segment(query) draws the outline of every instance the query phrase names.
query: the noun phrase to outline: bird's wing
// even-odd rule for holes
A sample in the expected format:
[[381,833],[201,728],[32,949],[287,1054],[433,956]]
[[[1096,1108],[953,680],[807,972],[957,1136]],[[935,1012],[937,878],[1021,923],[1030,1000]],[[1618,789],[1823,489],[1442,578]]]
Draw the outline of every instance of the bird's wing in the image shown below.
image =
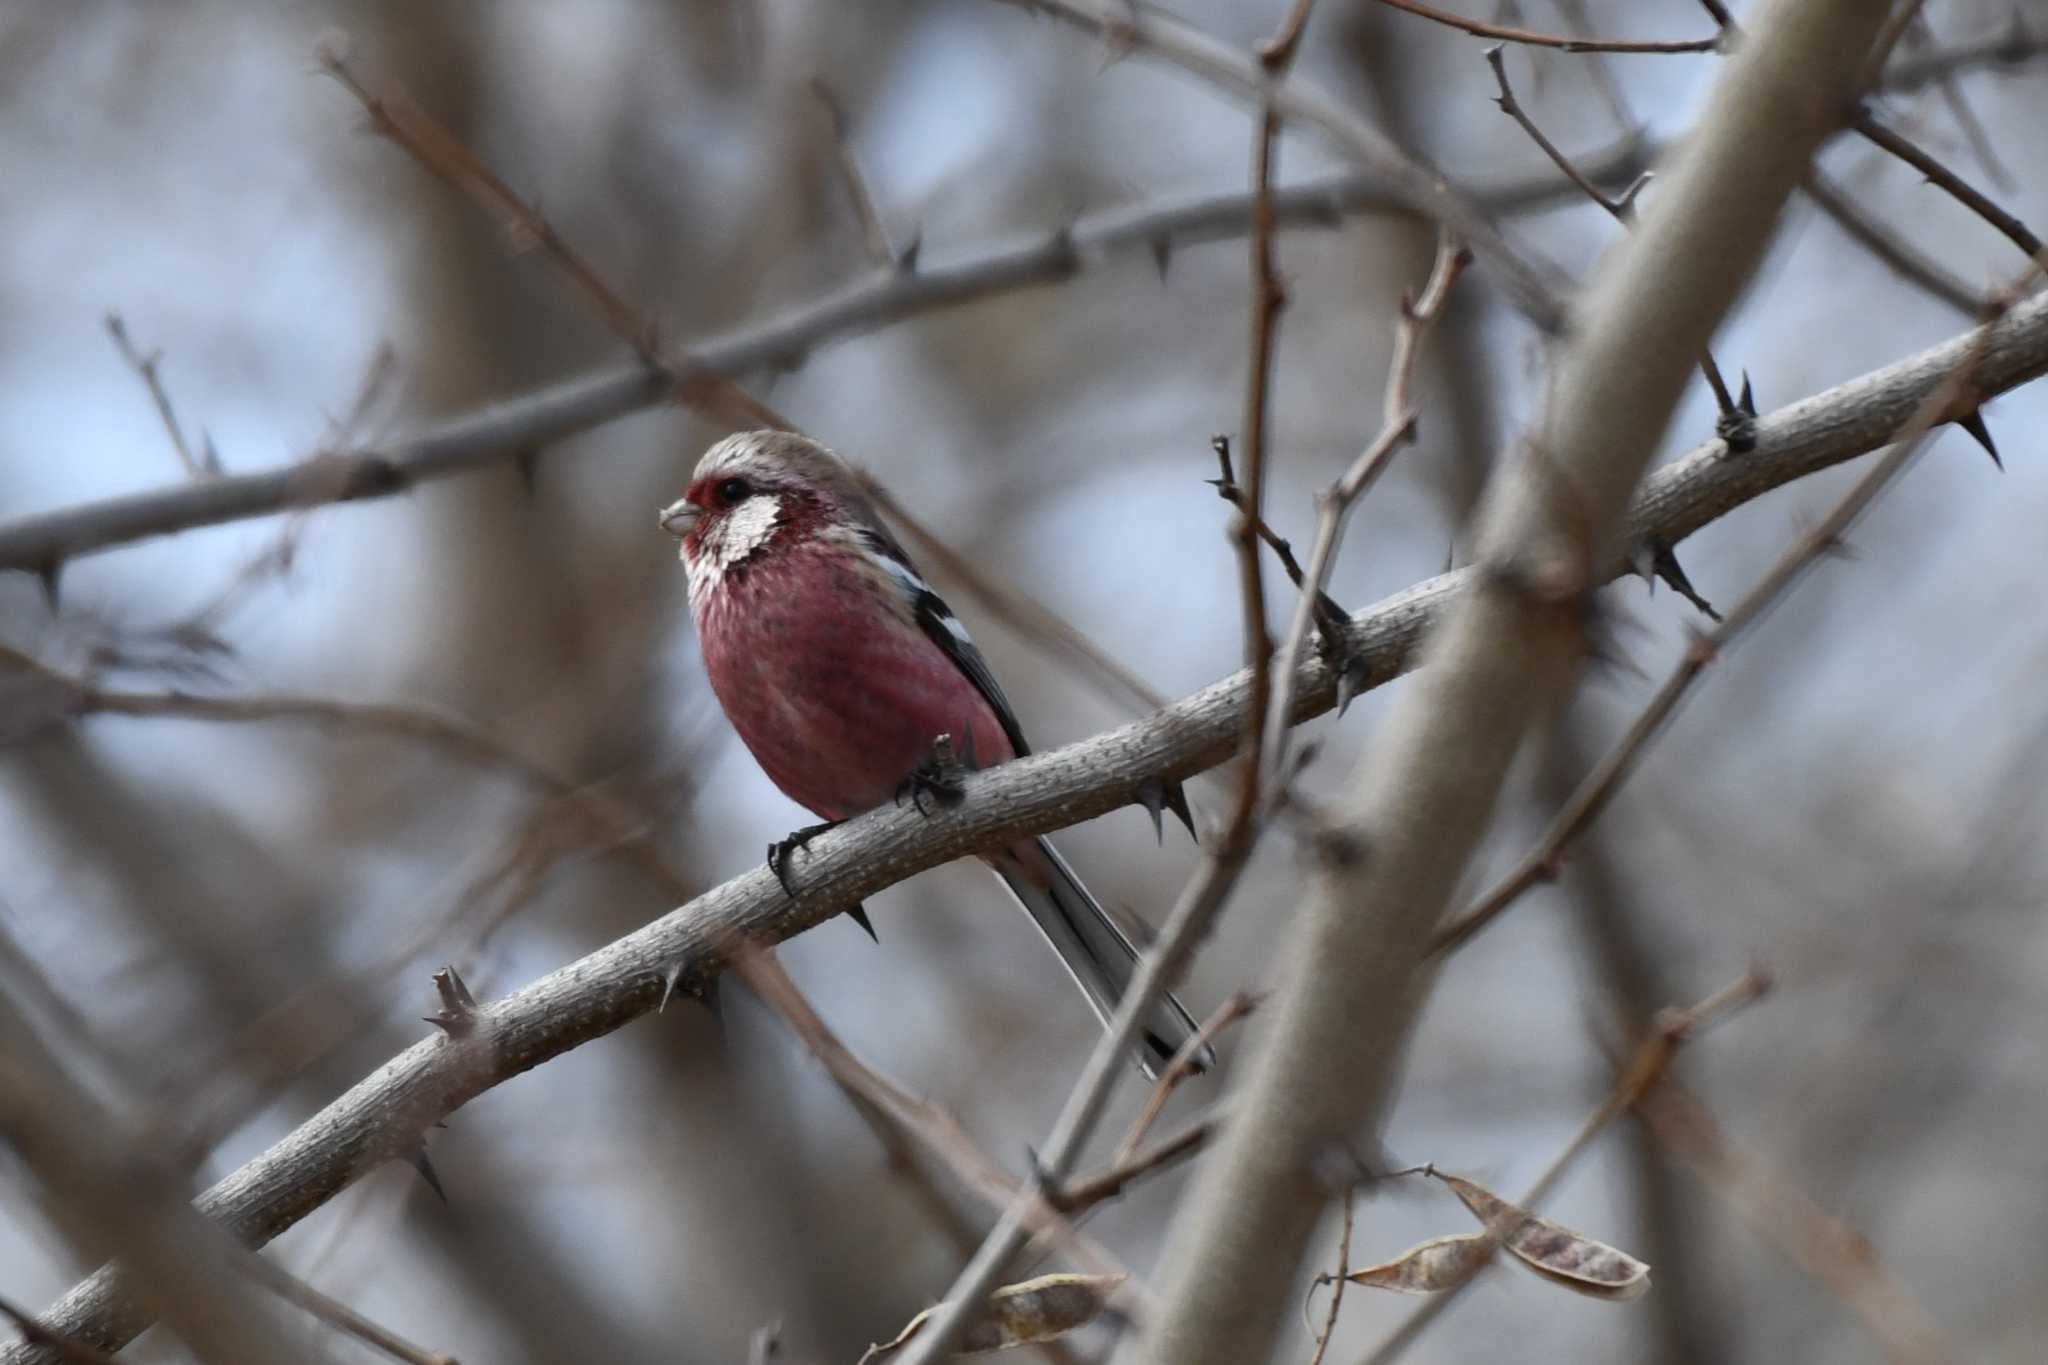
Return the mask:
[[914,623],[963,673],[990,706],[1017,757],[1030,752],[1013,709],[968,632],[943,599],[922,579],[899,544],[883,529],[865,528],[860,532],[863,546],[891,579],[904,591]]

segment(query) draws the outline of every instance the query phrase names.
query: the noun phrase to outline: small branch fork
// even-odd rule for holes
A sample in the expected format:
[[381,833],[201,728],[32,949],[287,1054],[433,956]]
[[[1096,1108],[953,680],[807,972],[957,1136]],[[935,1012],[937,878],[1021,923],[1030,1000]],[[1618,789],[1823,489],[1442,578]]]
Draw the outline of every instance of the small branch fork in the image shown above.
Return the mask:
[[1419,298],[1403,296],[1383,404],[1382,427],[1347,469],[1318,499],[1319,520],[1307,567],[1298,580],[1302,590],[1274,666],[1280,681],[1265,711],[1267,771],[1262,779],[1276,789],[1285,767],[1286,741],[1295,718],[1295,682],[1310,633],[1320,628],[1325,649],[1339,654],[1338,708],[1341,712],[1365,679],[1358,660],[1341,657],[1341,635],[1327,614],[1325,589],[1349,514],[1400,450],[1413,441],[1420,412],[1414,383],[1422,344],[1429,327],[1440,317],[1458,277],[1472,258],[1456,242],[1441,240],[1432,269]]
[[217,453],[209,440],[198,453],[192,449],[159,373],[161,351],[141,352],[134,345],[123,318],[117,313],[109,313],[105,319],[105,327],[123,359],[134,371],[145,386],[181,465],[192,479],[216,477],[223,473]]
[[915,270],[922,239],[915,233],[900,246],[894,244],[851,137],[850,122],[844,106],[833,86],[820,75],[811,78],[810,88],[828,120],[841,179],[860,226],[867,253],[874,263],[906,274]]
[[[1497,106],[1515,121],[1555,166],[1596,204],[1626,228],[1634,227],[1636,198],[1653,177],[1647,171],[1636,178],[1617,198],[1604,194],[1552,143],[1517,100],[1506,73],[1502,46],[1497,44],[1484,53],[1498,85]],[[1753,445],[1756,414],[1753,393],[1746,379],[1740,400],[1731,392],[1711,352],[1703,351],[1698,362],[1715,400],[1718,412],[1717,429],[1732,452],[1741,453]]]

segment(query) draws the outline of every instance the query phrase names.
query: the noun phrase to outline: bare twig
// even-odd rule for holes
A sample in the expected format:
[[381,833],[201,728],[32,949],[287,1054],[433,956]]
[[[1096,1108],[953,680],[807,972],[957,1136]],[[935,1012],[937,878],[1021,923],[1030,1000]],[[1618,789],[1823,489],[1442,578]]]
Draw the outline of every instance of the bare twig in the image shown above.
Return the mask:
[[1203,1023],[1195,1035],[1182,1045],[1156,1081],[1146,1102],[1119,1143],[1112,1160],[1118,1163],[1130,1161],[1177,1086],[1192,1073],[1195,1062],[1225,1029],[1252,1013],[1258,1006],[1258,996],[1238,991],[1229,997]]
[[[0,1030],[8,1042],[0,1057],[0,1138],[41,1190],[46,1211],[82,1255],[118,1255],[130,1278],[128,1313],[140,1297],[157,1306],[195,1358],[210,1365],[257,1360],[303,1360],[315,1365],[330,1358],[327,1352],[294,1340],[275,1304],[241,1278],[246,1252],[187,1203],[181,1174],[138,1140],[135,1125],[77,1078],[9,991],[0,991]],[[91,1331],[82,1331],[59,1315],[47,1315],[26,1342],[8,1349],[8,1358],[41,1362],[79,1358],[79,1350],[107,1351],[116,1344]],[[67,1038],[67,1050],[89,1049],[89,1039]]]
[[[2008,194],[2014,189],[2014,182],[1992,144],[1988,132],[1964,95],[1957,72],[1945,72],[1938,75],[1934,82],[1954,121],[1961,130],[1973,153],[1996,188]],[[1907,49],[1923,52],[1935,51],[1938,46],[1924,14],[1916,14],[1905,35]]]
[[[1585,69],[1606,105],[1620,135],[1624,138],[1640,138],[1643,134],[1642,123],[1631,110],[1609,63],[1603,53],[1588,54]],[[1576,39],[1591,36],[1592,26],[1584,0],[1553,0],[1553,4]]]
[[[1759,999],[1770,989],[1769,976],[1754,967],[1744,976],[1688,1009],[1666,1009],[1617,1076],[1611,1091],[1515,1206],[1530,1213],[1550,1195],[1564,1175],[1614,1119],[1634,1106],[1664,1081],[1678,1048]],[[1433,1296],[1365,1357],[1364,1365],[1390,1365],[1430,1325],[1450,1309],[1490,1262],[1501,1241],[1516,1229],[1512,1215],[1489,1224],[1485,1239],[1456,1283]]]
[[109,313],[105,319],[106,329],[124,360],[143,382],[181,465],[190,478],[201,479],[217,476],[222,472],[210,444],[203,453],[195,453],[185,435],[159,371],[161,353],[154,351],[144,354],[135,347],[124,321],[118,313]]
[[[1865,77],[1859,84],[1865,86],[1876,85],[1879,74],[1888,62],[1891,55],[1918,17],[1926,0],[1901,0],[1891,11],[1869,54]],[[1732,22],[1722,21],[1723,32],[1733,35],[1738,31]]]
[[1867,1237],[1820,1209],[1805,1192],[1729,1142],[1703,1103],[1667,1080],[1641,1097],[1635,1108],[1653,1136],[1795,1264],[1838,1296],[1897,1365],[1941,1365],[1961,1358],[1944,1339],[1938,1326],[1902,1283],[1886,1269]]
[[[654,1009],[678,965],[707,977],[719,970],[718,947],[740,937],[760,944],[789,937],[913,872],[1027,833],[1048,831],[1129,804],[1147,782],[1190,774],[1228,759],[1236,746],[1248,678],[1242,670],[1137,723],[967,777],[964,802],[926,817],[907,809],[878,811],[814,841],[791,899],[762,867],[698,896],[687,906],[481,1009],[478,1027],[492,1041],[491,1065],[478,1072],[429,1038],[402,1053],[199,1198],[199,1208],[247,1244],[259,1245],[291,1226],[476,1095]],[[1972,353],[1977,394],[1985,399],[2048,372],[2048,295],[2018,304],[1985,340],[1974,330],[1759,419],[1757,447],[1741,460],[1728,460],[1719,440],[1704,444],[1646,479],[1629,518],[1630,538],[1671,544],[1765,492],[1873,449]],[[1469,567],[1430,579],[1354,615],[1340,643],[1370,687],[1413,667],[1417,642],[1479,572]],[[119,1296],[120,1277],[106,1269],[78,1285],[43,1318],[48,1329],[105,1346],[132,1338],[147,1320]],[[1310,653],[1295,667],[1295,719],[1306,719],[1333,706],[1337,677],[1328,662]],[[1621,577],[1631,566],[1619,555],[1600,575]],[[6,1365],[35,1359],[18,1347],[0,1355]]]
[[1888,226],[1864,210],[1815,167],[1802,183],[1803,193],[1836,223],[1841,229],[1901,277],[1966,314],[1974,316],[1982,303],[1977,292],[1934,260],[1924,255]]
[[607,326],[622,338],[650,368],[661,364],[659,339],[637,310],[612,288],[552,227],[456,137],[395,87],[373,90],[350,65],[340,42],[326,41],[316,54],[321,67],[362,104],[375,130],[401,146],[428,170],[483,206],[498,219],[508,236],[519,249],[539,248],[593,301]]
[[[1217,489],[1219,497],[1232,506],[1273,553],[1297,590],[1306,593],[1310,592],[1305,572],[1295,556],[1291,543],[1274,531],[1268,522],[1254,510],[1244,489],[1238,484],[1228,437],[1220,435],[1212,439],[1212,449],[1218,460],[1220,477],[1207,481]],[[1339,626],[1345,616],[1343,609],[1327,592],[1316,590],[1313,594],[1318,627]]]
[[[1316,537],[1288,630],[1275,664],[1279,681],[1266,712],[1268,771],[1264,780],[1276,786],[1285,763],[1286,733],[1294,713],[1293,681],[1312,629],[1322,629],[1327,653],[1337,650],[1338,638],[1319,608],[1348,516],[1400,449],[1412,441],[1420,409],[1413,382],[1427,328],[1439,317],[1468,258],[1460,246],[1447,239],[1440,242],[1431,273],[1418,299],[1403,295],[1385,389],[1381,429],[1343,474],[1320,496]],[[1338,708],[1343,708],[1354,671],[1347,659],[1340,669]]]
[[978,1198],[1001,1211],[1022,1197],[1028,1201],[1027,1224],[1033,1233],[1056,1243],[1095,1273],[1127,1273],[1127,1266],[1073,1225],[1066,1215],[1084,1205],[1058,1205],[1030,1197],[1030,1191],[981,1148],[950,1113],[926,1101],[917,1099],[892,1080],[868,1066],[839,1040],[797,988],[769,951],[740,943],[733,948],[733,968],[786,1022],[841,1089],[881,1115],[890,1132],[910,1138],[937,1157]]
[[269,1290],[321,1321],[405,1365],[458,1365],[455,1358],[445,1353],[422,1348],[261,1257],[252,1255],[242,1258],[243,1270]]
[[835,158],[847,196],[858,220],[869,257],[874,263],[898,270],[914,269],[920,243],[915,235],[901,247],[894,245],[851,137],[847,113],[835,90],[822,75],[814,75],[809,87],[826,115],[834,145]]
[[1280,78],[1256,55],[1251,56],[1152,6],[1125,0],[1003,0],[1023,8],[1044,12],[1129,52],[1167,62],[1218,89],[1238,95],[1288,121],[1313,126],[1333,141],[1352,161],[1382,177],[1391,196],[1468,244],[1495,274],[1509,299],[1538,330],[1554,334],[1566,320],[1564,303],[1557,286],[1515,252],[1484,213],[1437,171],[1411,158],[1331,95],[1296,77]]
[[[1506,73],[1502,47],[1495,45],[1484,54],[1497,80],[1497,105],[1514,120],[1556,166],[1596,204],[1625,227],[1632,227],[1636,221],[1635,200],[1650,178],[1647,173],[1640,176],[1616,198],[1603,193],[1551,142],[1517,100]],[[1715,400],[1719,417],[1719,429],[1733,450],[1747,449],[1749,425],[1755,414],[1739,407],[1710,351],[1703,349],[1698,363]]]
[[2020,66],[2048,55],[2048,29],[2035,31],[2022,22],[2020,9],[2015,8],[2010,25],[1999,35],[1898,59],[1885,71],[1880,85],[1889,92],[1909,92],[1964,70]]
[[1472,20],[1417,0],[1378,0],[1381,4],[1476,36],[1501,42],[1555,49],[1573,53],[1662,54],[1704,53],[1718,50],[1722,40],[1718,34],[1698,40],[1608,40],[1542,33]]
[[1339,1318],[1343,1299],[1348,1282],[1347,1275],[1354,1224],[1357,1189],[1355,1184],[1345,1188],[1341,1203],[1341,1226],[1334,1274],[1320,1273],[1315,1282],[1318,1286],[1326,1282],[1332,1284],[1331,1296],[1322,1325],[1314,1338],[1314,1347],[1308,1365],[1322,1365]]
[[743,391],[726,376],[697,374],[687,358],[667,352],[654,322],[625,298],[555,230],[550,222],[515,193],[458,138],[393,85],[373,92],[348,64],[337,43],[324,43],[318,53],[321,66],[363,104],[377,131],[388,136],[419,163],[499,219],[516,249],[538,248],[590,300],[608,327],[634,350],[647,370],[666,376],[678,396],[736,426],[793,429],[779,414]]
[[1850,126],[1867,140],[1916,169],[1930,181],[2002,234],[2031,260],[2048,266],[2048,255],[2044,255],[2042,241],[2022,221],[1984,194],[1939,158],[1876,119],[1866,108],[1856,109]]
[[1227,1102],[1198,1117],[1153,1145],[1114,1158],[1104,1171],[1071,1180],[1057,1192],[1059,1208],[1076,1212],[1120,1195],[1128,1185],[1168,1167],[1199,1151],[1215,1135],[1227,1110]]

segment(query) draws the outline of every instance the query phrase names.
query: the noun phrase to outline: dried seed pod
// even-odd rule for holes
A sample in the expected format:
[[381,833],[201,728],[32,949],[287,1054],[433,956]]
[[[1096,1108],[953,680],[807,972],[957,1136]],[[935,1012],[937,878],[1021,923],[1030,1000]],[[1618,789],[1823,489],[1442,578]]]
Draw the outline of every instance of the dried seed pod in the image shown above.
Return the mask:
[[[961,1355],[995,1351],[1050,1341],[1090,1323],[1102,1312],[1123,1275],[1050,1274],[996,1289],[990,1294],[987,1315],[964,1335],[956,1353]],[[871,1347],[859,1365],[872,1365],[889,1357],[906,1345],[945,1304],[940,1304],[916,1314],[893,1341]]]

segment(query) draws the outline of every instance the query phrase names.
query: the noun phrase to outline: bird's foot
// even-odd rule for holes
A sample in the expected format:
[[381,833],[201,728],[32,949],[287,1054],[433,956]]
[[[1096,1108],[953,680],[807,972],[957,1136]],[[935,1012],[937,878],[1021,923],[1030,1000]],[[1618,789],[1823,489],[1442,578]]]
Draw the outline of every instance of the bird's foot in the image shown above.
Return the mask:
[[776,877],[787,895],[795,896],[788,875],[789,857],[819,835],[843,823],[843,820],[828,820],[795,830],[783,839],[768,845],[766,862],[769,869]]
[[972,730],[968,734],[966,760],[957,753],[950,733],[936,737],[929,752],[911,769],[896,789],[895,803],[900,806],[907,795],[921,814],[929,817],[932,812],[925,804],[928,797],[936,808],[949,808],[964,798],[963,776],[972,766]]

